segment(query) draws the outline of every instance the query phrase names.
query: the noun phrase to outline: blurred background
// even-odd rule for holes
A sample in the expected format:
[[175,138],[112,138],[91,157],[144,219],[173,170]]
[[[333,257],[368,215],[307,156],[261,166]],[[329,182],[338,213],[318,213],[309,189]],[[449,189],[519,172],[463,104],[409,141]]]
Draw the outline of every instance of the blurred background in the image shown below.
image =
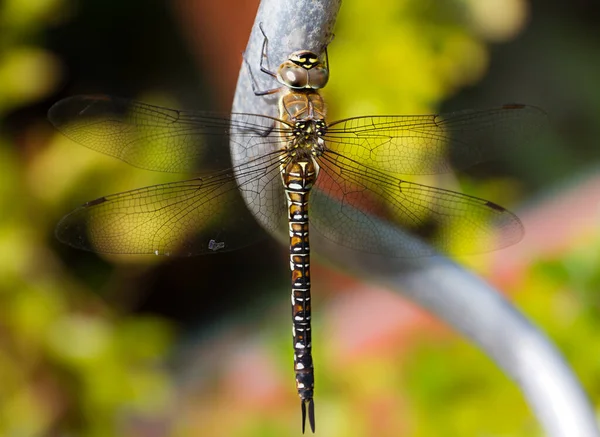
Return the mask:
[[[78,251],[57,242],[52,231],[60,218],[79,204],[104,195],[178,178],[138,169],[86,149],[58,134],[45,118],[53,102],[73,94],[107,93],[176,108],[229,110],[244,50],[258,4],[254,1],[130,0],[4,0],[0,12],[0,436],[266,436],[299,435],[300,417],[292,370],[287,249],[270,240],[240,251],[186,259],[133,256],[107,256]],[[368,114],[426,113],[520,102],[540,106],[548,112],[552,129],[504,161],[460,173],[463,191],[508,206],[523,219],[527,234],[522,242],[508,249],[461,260],[498,287],[558,345],[596,407],[600,404],[600,362],[598,358],[600,263],[600,151],[598,147],[600,103],[600,4],[589,0],[428,0],[344,1],[329,52],[332,75],[324,94],[329,104],[329,120]],[[319,434],[331,436],[536,436],[542,432],[517,387],[482,353],[451,330],[397,294],[361,282],[317,259],[313,264],[317,426]],[[352,339],[343,335],[349,319],[355,328]]]

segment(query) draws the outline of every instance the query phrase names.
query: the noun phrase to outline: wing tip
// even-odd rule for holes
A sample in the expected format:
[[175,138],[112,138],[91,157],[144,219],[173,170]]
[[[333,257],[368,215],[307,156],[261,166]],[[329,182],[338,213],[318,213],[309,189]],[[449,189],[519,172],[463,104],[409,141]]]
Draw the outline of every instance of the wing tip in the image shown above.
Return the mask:
[[103,104],[111,104],[115,98],[105,95],[98,95],[80,95],[70,96],[60,100],[53,104],[49,109],[47,115],[51,123],[59,130],[73,121],[84,116],[89,117],[93,117],[99,115],[90,110],[99,103]]

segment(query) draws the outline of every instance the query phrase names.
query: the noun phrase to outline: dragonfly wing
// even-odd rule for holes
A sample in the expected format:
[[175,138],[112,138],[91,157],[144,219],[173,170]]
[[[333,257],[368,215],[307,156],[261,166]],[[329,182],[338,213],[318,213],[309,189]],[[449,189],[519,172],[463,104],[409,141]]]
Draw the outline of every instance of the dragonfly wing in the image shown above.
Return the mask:
[[455,169],[465,169],[477,163],[500,157],[503,152],[523,145],[548,121],[544,110],[531,106],[514,104],[486,110],[468,110],[445,114],[406,116],[370,116],[351,118],[331,123],[325,137],[329,147],[340,154],[363,163],[368,166],[397,174],[430,174],[447,173]]
[[[65,216],[57,226],[56,233],[59,240],[77,248],[102,253],[171,255],[188,256],[236,249],[252,243],[265,235],[242,199],[241,190],[249,188],[253,191],[257,189],[256,179],[278,174],[278,156],[274,154],[239,167],[207,177],[147,187],[103,197],[87,203]],[[284,207],[275,212],[270,204],[273,223],[278,215],[283,217]]]
[[146,169],[167,172],[197,172],[210,173],[232,167],[227,151],[230,137],[235,136],[239,154],[253,153],[251,147],[257,143],[276,143],[277,134],[280,130],[278,120],[265,116],[250,114],[216,114],[205,112],[175,110],[110,96],[90,96],[83,95],[66,98],[56,103],[49,111],[48,116],[53,125],[70,139],[93,150],[118,158],[134,166]]
[[[451,191],[410,182],[368,167],[341,155],[329,152],[321,156],[320,162],[321,170],[316,189],[311,199],[311,224],[328,239],[355,250],[397,257],[418,257],[431,255],[439,251],[450,254],[469,254],[486,252],[514,244],[522,238],[524,232],[522,224],[516,216],[502,207],[486,200]],[[419,240],[427,242],[428,246],[422,244]]]

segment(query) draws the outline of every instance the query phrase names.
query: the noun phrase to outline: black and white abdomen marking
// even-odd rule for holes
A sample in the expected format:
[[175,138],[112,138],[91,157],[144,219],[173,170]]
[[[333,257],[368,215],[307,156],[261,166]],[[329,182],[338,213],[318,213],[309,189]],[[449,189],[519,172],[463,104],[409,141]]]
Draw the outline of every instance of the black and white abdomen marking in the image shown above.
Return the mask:
[[311,428],[314,433],[314,403],[313,399],[314,381],[314,374],[312,357],[311,330],[310,258],[308,208],[308,203],[310,191],[317,178],[318,167],[311,157],[304,160],[296,160],[292,158],[288,163],[282,163],[281,173],[287,199],[290,242],[290,264],[292,284],[291,302],[292,306],[293,328],[294,364],[297,390],[301,399],[303,420],[303,432],[306,415],[306,410],[308,406],[308,417]]

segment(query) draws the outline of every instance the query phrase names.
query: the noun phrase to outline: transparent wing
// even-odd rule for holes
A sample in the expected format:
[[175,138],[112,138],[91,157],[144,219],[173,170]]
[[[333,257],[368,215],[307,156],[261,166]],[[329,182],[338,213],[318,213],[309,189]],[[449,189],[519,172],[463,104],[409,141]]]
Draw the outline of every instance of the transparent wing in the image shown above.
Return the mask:
[[251,159],[258,141],[263,146],[278,145],[281,122],[271,117],[251,114],[217,114],[169,109],[111,96],[82,96],[70,97],[60,101],[51,107],[48,116],[53,125],[70,139],[93,150],[118,158],[134,166],[146,169],[167,172],[189,172],[194,171],[213,172],[231,167],[229,156],[222,152],[228,150],[228,142],[234,133],[242,154],[246,151]]
[[505,150],[521,146],[547,122],[547,117],[544,111],[535,107],[516,104],[481,111],[468,110],[445,114],[406,116],[370,116],[351,118],[331,123],[325,136],[328,146],[342,155],[374,168],[397,174],[431,174],[446,173],[454,169],[466,168],[480,162],[496,158]]
[[[284,219],[285,206],[278,177],[278,163],[281,127],[277,119],[253,114],[216,115],[202,112],[178,111],[112,97],[96,96],[76,96],[59,102],[50,109],[49,116],[54,125],[69,137],[83,145],[142,168],[174,172],[225,169],[213,176],[140,189],[97,199],[77,209],[62,220],[57,230],[59,239],[76,247],[101,252],[124,253],[152,253],[190,255],[237,248],[253,242],[260,232],[253,217],[246,208],[239,191],[264,226],[277,230]],[[401,226],[427,240],[438,250],[456,252],[457,240],[465,253],[481,252],[505,246],[521,239],[522,226],[515,216],[491,202],[401,180],[387,173],[437,173],[450,170],[451,164],[464,167],[494,156],[500,145],[521,137],[526,128],[541,123],[546,117],[540,109],[519,105],[511,105],[486,111],[465,111],[448,115],[425,116],[361,117],[332,123],[327,134],[328,145],[333,148],[322,157],[322,173],[311,204],[315,227],[332,240],[354,249],[397,256],[419,256],[431,254],[423,246],[407,244],[396,226]],[[227,148],[222,139],[236,141],[236,157],[246,164],[229,171],[230,159],[218,162],[218,153]],[[505,236],[494,242],[491,236],[499,226]],[[378,240],[394,244],[380,246]],[[386,205],[386,209],[376,208],[375,204]],[[380,219],[392,226],[381,226]],[[497,142],[483,142],[493,137]]]
[[[276,182],[279,174],[278,153],[273,153],[236,168],[207,177],[147,187],[99,198],[83,205],[64,217],[57,226],[56,233],[59,240],[76,248],[103,253],[172,255],[187,256],[237,249],[260,239],[265,233],[247,208],[239,190],[263,190],[267,185],[256,187],[256,181],[261,179]],[[286,214],[282,198],[279,206],[259,204],[255,206],[278,223]],[[258,195],[257,202],[263,198]]]
[[[485,252],[512,245],[521,239],[524,232],[522,224],[515,215],[492,202],[463,194],[410,182],[371,168],[339,154],[330,151],[320,157],[321,173],[311,199],[311,224],[327,238],[339,244],[356,250],[396,257],[420,257],[434,254],[435,250],[452,254],[468,254]],[[426,241],[431,248],[418,243],[413,237]]]

